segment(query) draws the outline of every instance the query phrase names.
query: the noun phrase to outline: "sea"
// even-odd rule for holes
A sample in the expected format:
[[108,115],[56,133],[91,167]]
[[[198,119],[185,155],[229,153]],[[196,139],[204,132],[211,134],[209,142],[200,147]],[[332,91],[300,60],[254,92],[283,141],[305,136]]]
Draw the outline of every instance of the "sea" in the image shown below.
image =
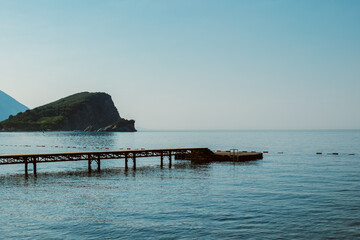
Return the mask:
[[129,170],[125,172],[123,159],[101,161],[101,171],[94,169],[89,174],[86,161],[50,163],[38,163],[36,178],[32,173],[30,164],[29,178],[24,178],[24,165],[0,165],[0,239],[360,239],[360,130],[231,130],[225,131],[141,131],[133,133],[38,132],[34,133],[0,133],[0,154],[14,154],[55,152],[94,151],[151,148],[206,147],[215,151],[232,149],[265,152],[262,160],[247,162],[206,163],[200,164],[185,160],[174,160],[172,168],[165,167],[161,170],[159,158],[137,158],[137,171],[132,170],[130,161]]

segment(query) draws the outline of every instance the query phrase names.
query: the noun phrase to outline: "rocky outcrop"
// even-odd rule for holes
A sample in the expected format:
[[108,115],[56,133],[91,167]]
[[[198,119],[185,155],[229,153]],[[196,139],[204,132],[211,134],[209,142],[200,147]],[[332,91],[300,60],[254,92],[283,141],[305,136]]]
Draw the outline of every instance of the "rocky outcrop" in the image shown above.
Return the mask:
[[82,131],[87,130],[96,131],[122,119],[119,114],[117,109],[112,101],[111,96],[105,93],[99,93],[92,95],[88,96],[85,100],[75,104],[71,110],[66,113],[62,128],[64,130],[80,130]]
[[100,132],[135,132],[136,130],[134,126],[135,121],[133,120],[126,120],[122,119],[115,123],[109,125],[104,128],[101,128],[96,131]]
[[134,124],[135,124],[135,120],[128,120],[121,118],[111,98],[111,96],[105,93],[95,93],[83,92],[81,93],[75,94],[46,105],[21,113],[6,120],[0,123],[7,131],[37,131],[41,130],[62,131],[72,131],[76,130],[83,131],[121,131],[132,132],[136,131]]

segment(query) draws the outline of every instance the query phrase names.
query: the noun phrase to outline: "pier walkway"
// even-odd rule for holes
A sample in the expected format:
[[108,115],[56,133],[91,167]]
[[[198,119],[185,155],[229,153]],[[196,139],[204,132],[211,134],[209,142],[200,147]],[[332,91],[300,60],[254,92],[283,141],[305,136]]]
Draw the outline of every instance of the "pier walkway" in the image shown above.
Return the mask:
[[238,152],[237,149],[231,149],[236,151],[217,152],[215,153],[207,148],[169,148],[165,149],[142,149],[130,150],[108,151],[98,151],[76,152],[52,153],[22,154],[0,155],[0,165],[15,164],[24,164],[25,172],[25,176],[28,176],[28,165],[33,164],[33,172],[35,176],[37,173],[37,163],[54,162],[79,161],[88,161],[88,170],[91,171],[91,165],[94,161],[97,165],[97,169],[100,170],[101,164],[101,160],[112,159],[125,159],[125,170],[128,170],[128,161],[132,159],[132,166],[135,171],[136,169],[136,162],[137,158],[156,157],[160,157],[160,167],[163,168],[164,164],[164,158],[168,158],[168,165],[170,169],[172,166],[172,158],[178,159],[191,160],[197,162],[226,161],[250,161],[264,158],[261,153],[250,153]]
[[136,158],[153,157],[160,157],[160,166],[163,167],[164,163],[164,158],[167,157],[169,161],[168,160],[169,168],[173,167],[172,166],[172,157],[179,154],[193,154],[196,152],[208,151],[210,149],[204,148],[170,148],[166,149],[151,149],[110,151],[73,152],[55,153],[20,154],[0,155],[0,165],[13,164],[24,164],[25,168],[25,175],[28,176],[28,164],[33,164],[33,172],[35,176],[37,173],[37,167],[36,169],[38,163],[51,162],[80,161],[88,161],[88,170],[91,171],[91,163],[94,162],[97,164],[97,169],[100,170],[101,160],[110,159],[125,159],[125,170],[129,169],[128,168],[128,164],[129,158],[133,163],[133,169],[136,169]]

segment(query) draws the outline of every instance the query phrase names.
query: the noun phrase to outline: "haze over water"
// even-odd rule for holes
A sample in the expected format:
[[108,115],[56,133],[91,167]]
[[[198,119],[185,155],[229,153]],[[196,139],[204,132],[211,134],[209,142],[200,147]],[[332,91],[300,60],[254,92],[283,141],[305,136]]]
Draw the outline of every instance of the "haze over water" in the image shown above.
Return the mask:
[[[160,159],[137,159],[138,170],[125,172],[123,160],[103,160],[101,172],[87,173],[87,161],[64,163],[38,163],[38,177],[25,179],[23,165],[0,166],[0,239],[14,238],[19,239],[216,239],[354,239],[360,238],[360,185],[360,130],[326,130],[319,131],[153,131],[128,133],[0,133],[0,154],[67,151],[70,145],[72,151],[89,150],[96,147],[108,148],[112,150],[123,148],[208,147],[214,150],[236,148],[243,150],[269,151],[262,160],[246,163],[214,163],[197,165],[187,161],[175,161],[172,169],[159,169]],[[338,151],[338,155],[315,155],[316,152],[330,153]]]

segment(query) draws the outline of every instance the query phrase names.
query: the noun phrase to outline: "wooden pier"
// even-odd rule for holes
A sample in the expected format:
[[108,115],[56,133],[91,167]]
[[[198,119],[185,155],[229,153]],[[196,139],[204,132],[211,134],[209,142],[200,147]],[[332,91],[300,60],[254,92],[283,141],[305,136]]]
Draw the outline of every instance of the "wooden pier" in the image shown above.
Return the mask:
[[[172,158],[193,160],[202,161],[219,161],[219,155],[206,148],[170,148],[166,149],[151,149],[131,150],[109,151],[74,152],[54,153],[23,154],[0,155],[0,165],[15,164],[24,164],[25,172],[25,176],[28,176],[28,165],[33,164],[33,172],[35,176],[37,173],[37,163],[54,162],[79,161],[88,161],[88,170],[91,171],[91,165],[94,161],[97,165],[97,169],[100,170],[101,166],[101,160],[112,159],[125,159],[125,170],[128,170],[129,160],[132,160],[132,167],[135,171],[137,158],[154,157],[160,157],[160,167],[163,168],[164,164],[164,159],[168,157],[168,167],[172,168]],[[222,161],[227,161],[231,158],[222,158]],[[256,158],[260,160],[260,157]],[[253,158],[248,160],[254,160]]]

